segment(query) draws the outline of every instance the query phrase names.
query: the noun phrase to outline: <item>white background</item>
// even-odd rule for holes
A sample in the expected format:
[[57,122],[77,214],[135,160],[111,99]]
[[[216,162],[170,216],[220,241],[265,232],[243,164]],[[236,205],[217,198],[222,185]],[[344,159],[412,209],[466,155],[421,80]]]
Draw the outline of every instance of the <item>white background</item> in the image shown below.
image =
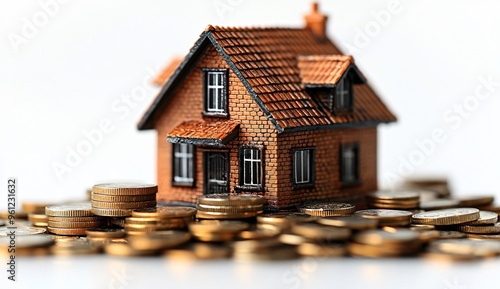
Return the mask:
[[[156,136],[154,131],[138,132],[135,125],[158,92],[158,88],[150,84],[150,80],[173,56],[186,54],[207,24],[250,26],[254,25],[302,27],[302,16],[310,10],[310,1],[243,1],[239,0],[179,1],[67,1],[50,7],[50,16],[43,7],[49,0],[34,1],[2,1],[0,5],[0,145],[1,181],[11,176],[19,178],[19,200],[58,200],[83,198],[85,190],[97,182],[120,180],[155,182]],[[390,185],[401,176],[426,174],[451,177],[456,194],[498,193],[500,167],[499,134],[495,124],[499,123],[500,86],[493,87],[492,93],[483,88],[480,92],[489,94],[487,98],[474,102],[475,91],[482,78],[500,82],[499,23],[497,16],[500,5],[497,1],[421,1],[322,1],[321,10],[330,15],[327,32],[341,48],[355,57],[357,64],[379,94],[400,119],[396,124],[384,125],[379,128],[379,181],[384,186]],[[70,150],[74,150],[86,140],[84,131],[94,131],[105,118],[112,122],[114,130],[103,134],[102,140],[90,148],[90,154],[70,163],[65,162]],[[423,152],[415,142],[430,139],[437,128],[445,135],[445,141]],[[455,104],[469,103],[469,116],[461,117],[451,111]],[[59,179],[53,166],[56,162],[67,167],[71,171],[61,171]],[[451,121],[443,119],[447,111],[456,117]]]

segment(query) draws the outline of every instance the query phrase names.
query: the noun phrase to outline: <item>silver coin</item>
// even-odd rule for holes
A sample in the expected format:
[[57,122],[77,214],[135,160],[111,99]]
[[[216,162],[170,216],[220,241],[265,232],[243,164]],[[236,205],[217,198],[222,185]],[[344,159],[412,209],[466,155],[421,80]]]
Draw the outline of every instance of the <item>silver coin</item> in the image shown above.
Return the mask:
[[17,229],[10,229],[7,227],[1,227],[0,230],[0,236],[10,236],[12,232],[17,236],[26,235],[42,234],[47,230],[43,228],[29,227],[17,227]]
[[[36,234],[34,235],[16,235],[15,240],[15,244],[16,248],[25,248],[42,247],[51,246],[54,242],[53,238],[49,235],[41,234]],[[8,247],[11,243],[11,238],[8,236],[0,236],[0,247]]]

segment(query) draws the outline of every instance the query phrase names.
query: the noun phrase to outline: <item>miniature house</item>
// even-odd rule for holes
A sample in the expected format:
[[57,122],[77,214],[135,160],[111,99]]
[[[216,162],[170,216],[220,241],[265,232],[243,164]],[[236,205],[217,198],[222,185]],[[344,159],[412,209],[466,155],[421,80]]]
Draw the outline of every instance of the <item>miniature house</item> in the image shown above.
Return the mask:
[[290,207],[305,201],[328,199],[348,200],[352,202],[363,199],[366,194],[377,189],[377,124],[395,122],[395,117],[370,87],[351,56],[344,55],[326,36],[326,16],[319,13],[315,4],[311,13],[305,16],[305,28],[242,28],[207,26],[185,58],[168,66],[157,82],[165,85],[137,125],[140,130],[155,129],[158,133],[157,156],[157,174],[160,200],[166,201],[195,203],[198,195],[213,193],[249,193],[263,195],[271,207],[278,208]]

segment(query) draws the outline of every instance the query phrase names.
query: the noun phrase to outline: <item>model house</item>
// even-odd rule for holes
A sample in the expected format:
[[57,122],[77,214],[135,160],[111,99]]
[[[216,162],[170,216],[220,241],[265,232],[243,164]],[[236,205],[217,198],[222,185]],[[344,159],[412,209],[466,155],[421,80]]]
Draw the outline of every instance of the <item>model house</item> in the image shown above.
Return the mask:
[[270,206],[276,208],[290,207],[305,201],[328,199],[348,200],[352,202],[362,199],[368,193],[377,189],[377,124],[395,122],[395,117],[370,87],[351,56],[344,55],[328,38],[326,32],[327,17],[318,12],[315,4],[311,13],[305,16],[305,28],[243,28],[208,26],[182,61],[175,61],[166,69],[158,83],[165,83],[161,91],[138,124],[140,130],[155,129],[158,133],[157,156],[158,195],[160,200],[195,203],[198,195],[213,193],[251,193],[265,196]]

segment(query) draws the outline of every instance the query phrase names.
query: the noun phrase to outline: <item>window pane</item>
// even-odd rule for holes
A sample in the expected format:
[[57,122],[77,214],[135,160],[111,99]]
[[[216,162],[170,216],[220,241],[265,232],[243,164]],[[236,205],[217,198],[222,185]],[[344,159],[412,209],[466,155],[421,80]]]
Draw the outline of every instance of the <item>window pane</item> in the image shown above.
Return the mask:
[[305,150],[304,152],[303,150],[303,165],[302,163],[303,169],[303,182],[309,182],[310,177],[309,172],[309,150]]

